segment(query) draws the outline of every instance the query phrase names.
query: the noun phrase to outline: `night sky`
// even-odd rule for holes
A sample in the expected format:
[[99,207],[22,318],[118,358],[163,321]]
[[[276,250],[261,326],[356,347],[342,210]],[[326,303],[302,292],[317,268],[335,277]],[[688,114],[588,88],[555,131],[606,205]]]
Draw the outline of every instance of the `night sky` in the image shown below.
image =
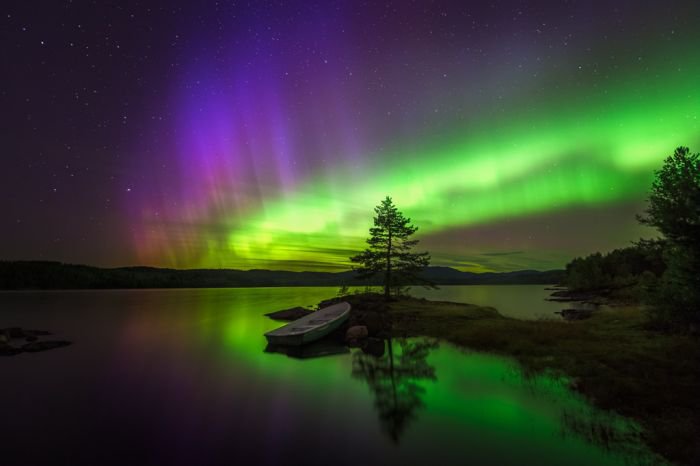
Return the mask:
[[681,144],[700,151],[700,2],[647,1],[453,2],[425,1],[147,2],[55,1],[3,1],[2,5],[0,106],[2,133],[0,183],[0,259],[46,259],[105,266],[133,265],[328,270],[349,269],[348,257],[363,248],[374,207],[387,194],[419,228],[420,246],[432,253],[433,263],[472,271],[559,268],[574,256],[623,246],[654,232],[637,225],[633,214],[640,212],[655,169]]

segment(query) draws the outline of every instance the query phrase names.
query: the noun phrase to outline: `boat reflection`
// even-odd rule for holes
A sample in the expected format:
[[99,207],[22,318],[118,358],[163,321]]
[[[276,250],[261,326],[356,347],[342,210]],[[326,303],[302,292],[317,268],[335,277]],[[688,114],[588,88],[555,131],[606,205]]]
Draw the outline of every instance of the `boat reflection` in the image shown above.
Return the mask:
[[264,350],[267,353],[276,353],[283,354],[291,358],[300,359],[309,359],[350,353],[349,348],[344,344],[330,338],[326,338],[310,344],[298,346],[278,345],[268,344]]

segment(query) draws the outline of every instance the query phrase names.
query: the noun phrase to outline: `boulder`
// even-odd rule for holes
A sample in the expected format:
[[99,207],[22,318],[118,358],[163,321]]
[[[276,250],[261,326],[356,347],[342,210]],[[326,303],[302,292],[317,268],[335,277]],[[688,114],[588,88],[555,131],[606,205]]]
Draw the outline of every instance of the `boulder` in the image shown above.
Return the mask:
[[45,351],[66,346],[72,343],[68,341],[64,341],[56,340],[54,341],[38,341],[30,343],[27,343],[22,346],[21,350],[27,352],[36,352]]
[[13,356],[17,354],[22,353],[22,349],[18,348],[17,348],[6,343],[0,343],[0,356]]
[[576,309],[570,308],[572,309],[564,309],[556,313],[561,315],[565,320],[583,320],[591,317],[593,311],[589,309]]
[[346,342],[353,343],[368,337],[368,330],[366,326],[360,325],[356,325],[348,328],[346,332],[345,337]]
[[24,338],[25,334],[25,333],[21,328],[15,327],[17,328],[8,328],[4,331],[9,335],[10,338],[15,339],[19,339]]

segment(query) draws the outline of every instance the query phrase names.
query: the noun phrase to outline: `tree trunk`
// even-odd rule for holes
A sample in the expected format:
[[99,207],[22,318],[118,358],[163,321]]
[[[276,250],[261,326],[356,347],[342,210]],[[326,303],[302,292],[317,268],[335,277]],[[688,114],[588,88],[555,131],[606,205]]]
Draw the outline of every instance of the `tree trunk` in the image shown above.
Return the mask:
[[394,360],[392,340],[390,336],[388,339],[388,350],[390,366],[391,383],[392,387],[393,403],[393,410],[396,411],[398,406],[397,391],[395,376],[394,365]]

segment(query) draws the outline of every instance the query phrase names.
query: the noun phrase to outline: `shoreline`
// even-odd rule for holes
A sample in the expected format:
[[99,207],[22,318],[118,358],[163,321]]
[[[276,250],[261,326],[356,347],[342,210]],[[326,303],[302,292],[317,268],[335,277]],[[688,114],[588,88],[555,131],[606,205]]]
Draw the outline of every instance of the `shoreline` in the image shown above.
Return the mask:
[[[343,285],[325,284],[314,285],[304,284],[270,284],[268,285],[254,285],[250,286],[244,285],[218,286],[164,287],[135,287],[113,288],[4,288],[0,288],[0,293],[5,293],[9,294],[16,293],[43,293],[66,292],[83,292],[126,291],[162,291],[185,290],[223,290],[227,289],[288,288],[332,288],[336,290]],[[441,288],[445,287],[482,286],[530,286],[545,287],[544,290],[553,291],[549,288],[550,284],[530,283],[472,283],[462,284],[456,283],[454,284],[436,284]],[[379,285],[348,285],[349,289],[379,288]]]
[[621,305],[594,312],[585,320],[520,320],[504,317],[494,308],[466,304],[406,297],[382,304],[379,295],[351,295],[323,302],[347,300],[358,310],[353,325],[361,324],[371,316],[389,316],[389,327],[383,326],[379,334],[389,331],[392,337],[430,337],[444,340],[460,348],[490,353],[512,358],[528,373],[536,374],[550,371],[569,379],[571,388],[582,395],[595,407],[614,412],[637,422],[643,429],[642,440],[654,451],[670,461],[681,464],[691,464],[700,457],[700,401],[697,396],[700,391],[700,374],[696,366],[700,358],[700,340],[691,336],[670,335],[647,329],[645,314],[637,307]]

